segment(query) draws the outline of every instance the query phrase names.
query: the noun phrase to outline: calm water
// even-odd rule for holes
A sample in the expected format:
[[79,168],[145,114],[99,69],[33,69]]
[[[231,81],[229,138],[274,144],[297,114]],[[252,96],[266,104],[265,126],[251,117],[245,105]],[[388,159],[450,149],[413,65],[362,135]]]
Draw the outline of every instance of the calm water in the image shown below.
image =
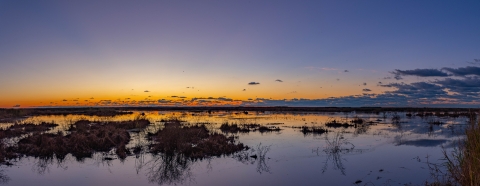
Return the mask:
[[[22,158],[11,167],[1,166],[3,184],[10,185],[355,185],[355,181],[363,181],[357,185],[420,185],[430,178],[430,171],[426,162],[441,163],[443,149],[450,151],[457,140],[462,137],[467,118],[408,117],[403,113],[364,114],[360,113],[277,113],[273,112],[251,113],[217,112],[213,113],[201,112],[144,112],[153,124],[145,130],[154,131],[164,126],[162,120],[177,118],[192,123],[205,123],[212,130],[217,130],[222,122],[247,123],[255,123],[280,127],[282,131],[265,133],[255,132],[236,134],[239,141],[251,147],[249,151],[231,156],[210,158],[200,161],[188,161],[181,163],[174,161],[176,157],[154,156],[148,153],[129,157],[122,162],[111,154],[97,154],[80,162],[71,157],[62,162],[41,160],[30,157]],[[31,117],[21,121],[38,123],[44,121],[60,124],[54,131],[62,130],[79,119],[99,120],[132,120],[138,113],[133,114],[113,117],[96,117],[76,115]],[[324,126],[325,122],[333,120],[341,121],[350,120],[356,116],[375,123],[363,127],[329,128],[330,132],[318,135],[304,134],[296,127],[305,126]],[[147,143],[143,137],[145,133],[132,133],[132,141],[128,146]],[[250,154],[265,153],[265,158],[249,158]],[[401,116],[400,122],[393,124],[391,118],[395,115]],[[443,121],[443,125],[429,125],[428,121]],[[332,149],[331,143],[340,143],[339,149]],[[11,124],[2,122],[2,128]]]

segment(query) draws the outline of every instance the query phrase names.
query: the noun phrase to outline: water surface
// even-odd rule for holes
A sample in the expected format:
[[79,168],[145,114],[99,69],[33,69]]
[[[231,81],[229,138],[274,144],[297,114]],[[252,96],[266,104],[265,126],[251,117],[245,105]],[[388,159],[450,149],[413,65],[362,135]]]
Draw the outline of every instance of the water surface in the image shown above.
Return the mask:
[[[96,153],[93,157],[78,161],[70,156],[60,163],[57,159],[46,160],[30,157],[21,158],[9,167],[2,165],[2,183],[10,185],[174,185],[355,185],[355,181],[360,185],[392,185],[405,184],[420,185],[430,178],[430,171],[427,164],[427,160],[432,163],[442,163],[442,150],[449,151],[461,137],[467,122],[467,118],[461,117],[456,118],[424,117],[407,117],[405,113],[397,113],[389,112],[377,114],[368,114],[351,112],[345,113],[270,112],[175,112],[164,111],[160,112],[144,112],[153,125],[139,133],[132,133],[132,141],[126,146],[149,143],[144,137],[146,132],[162,129],[165,120],[175,118],[191,123],[199,123],[207,125],[210,130],[221,132],[218,127],[224,122],[242,124],[255,123],[267,126],[275,126],[283,129],[278,132],[257,132],[226,134],[235,136],[239,142],[248,145],[251,149],[234,155],[208,158],[201,160],[186,160],[181,157],[171,157],[160,154],[154,155],[147,153],[129,156],[124,160],[117,159],[113,153]],[[135,112],[132,114],[109,117],[101,117],[80,115],[40,116],[30,117],[18,122],[27,123],[53,122],[60,125],[50,132],[64,130],[76,121],[83,119],[102,122],[110,120],[119,121],[132,119],[142,112]],[[330,121],[349,122],[354,116],[373,123],[354,126],[329,128],[324,125]],[[301,133],[301,126],[316,127],[324,127],[330,132],[321,134]],[[253,158],[249,156],[264,153],[264,157]],[[392,116],[400,116],[400,121],[392,121]],[[428,124],[433,121],[442,121],[440,125]],[[2,128],[12,123],[1,123]]]

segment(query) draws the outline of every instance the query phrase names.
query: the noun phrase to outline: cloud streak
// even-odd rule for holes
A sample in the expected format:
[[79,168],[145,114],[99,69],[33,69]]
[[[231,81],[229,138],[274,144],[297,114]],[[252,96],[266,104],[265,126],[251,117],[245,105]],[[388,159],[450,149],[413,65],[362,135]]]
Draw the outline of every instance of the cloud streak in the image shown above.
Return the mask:
[[453,68],[443,68],[441,69],[451,73],[455,76],[462,76],[473,75],[480,76],[480,67],[470,66],[466,66],[468,67],[463,67],[455,69]]
[[448,74],[437,69],[423,69],[405,70],[401,70],[397,69],[394,71],[390,73],[394,74],[394,78],[398,80],[402,79],[402,76],[410,76],[429,77],[445,77],[449,76]]

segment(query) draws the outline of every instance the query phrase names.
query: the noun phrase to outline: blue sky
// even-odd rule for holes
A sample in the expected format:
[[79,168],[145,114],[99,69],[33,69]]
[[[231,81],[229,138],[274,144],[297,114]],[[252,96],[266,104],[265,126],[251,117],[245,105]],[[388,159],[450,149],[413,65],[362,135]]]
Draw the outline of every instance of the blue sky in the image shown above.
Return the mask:
[[[218,103],[227,104],[222,98],[238,100],[235,104],[286,104],[324,106],[323,101],[328,105],[363,106],[369,105],[404,106],[405,102],[386,101],[377,97],[384,97],[413,100],[410,106],[438,105],[463,106],[476,105],[479,91],[465,88],[478,86],[478,74],[454,75],[455,69],[467,68],[477,72],[475,59],[480,59],[480,2],[475,1],[254,1],[72,1],[1,1],[0,9],[0,86],[4,88],[0,101],[0,106],[7,107],[18,104],[28,106],[101,104],[101,100],[109,100],[118,105],[134,103],[118,102],[119,99],[162,103],[166,100],[181,104],[193,102],[197,98],[221,98]],[[404,84],[417,88],[421,92],[437,91],[432,100],[415,100],[424,98],[417,93],[412,98]],[[451,75],[443,76],[429,76],[408,73],[416,69],[438,70]],[[283,103],[279,100],[291,100],[297,98],[306,100]],[[92,101],[77,102],[94,97]],[[182,101],[173,96],[185,97]],[[461,81],[452,86],[453,80]],[[260,82],[249,86],[248,82]]]

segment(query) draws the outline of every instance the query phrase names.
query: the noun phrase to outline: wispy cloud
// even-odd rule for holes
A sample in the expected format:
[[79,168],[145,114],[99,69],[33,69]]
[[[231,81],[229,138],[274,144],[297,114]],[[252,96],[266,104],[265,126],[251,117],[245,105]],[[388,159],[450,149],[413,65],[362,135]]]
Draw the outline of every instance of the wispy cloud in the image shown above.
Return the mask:
[[320,68],[321,70],[328,71],[336,71],[340,69],[333,68],[329,68],[323,67],[325,68]]
[[261,83],[258,82],[249,82],[248,85],[257,85]]
[[480,65],[480,59],[473,59],[475,60],[471,62],[467,62],[467,63],[475,65]]

